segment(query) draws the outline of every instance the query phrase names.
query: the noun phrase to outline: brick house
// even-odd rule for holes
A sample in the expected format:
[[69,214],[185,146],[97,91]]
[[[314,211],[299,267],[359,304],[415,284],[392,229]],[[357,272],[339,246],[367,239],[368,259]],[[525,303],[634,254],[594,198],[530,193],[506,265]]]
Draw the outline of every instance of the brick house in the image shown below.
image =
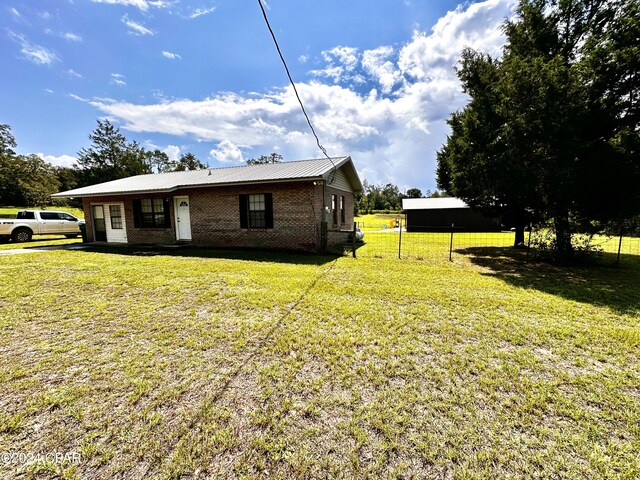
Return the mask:
[[135,176],[54,194],[57,198],[82,198],[89,242],[144,244],[189,243],[200,246],[303,250],[317,252],[344,241],[353,228],[354,196],[363,188],[351,158],[347,156],[330,159],[306,160],[273,164],[245,166]]

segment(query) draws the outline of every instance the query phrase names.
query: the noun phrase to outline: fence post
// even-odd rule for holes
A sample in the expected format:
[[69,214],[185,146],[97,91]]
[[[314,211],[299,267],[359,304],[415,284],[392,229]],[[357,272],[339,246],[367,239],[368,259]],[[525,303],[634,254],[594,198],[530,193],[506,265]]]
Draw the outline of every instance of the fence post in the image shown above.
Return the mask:
[[401,259],[401,254],[402,236],[402,221],[400,218],[398,223],[399,225],[399,236],[398,255],[398,259]]
[[623,227],[621,224],[620,230],[619,243],[617,255],[616,266],[618,266],[620,261],[621,249],[622,242],[623,238]]
[[529,232],[527,246],[526,258],[525,263],[528,263],[529,259],[530,249],[531,242],[532,228],[532,223],[530,223],[529,228]]
[[452,223],[451,227],[450,244],[449,257],[449,261],[452,262],[452,248],[453,244],[454,228],[454,223]]
[[354,221],[354,223],[352,235],[352,254],[353,258],[356,258],[356,236],[357,226],[357,222]]

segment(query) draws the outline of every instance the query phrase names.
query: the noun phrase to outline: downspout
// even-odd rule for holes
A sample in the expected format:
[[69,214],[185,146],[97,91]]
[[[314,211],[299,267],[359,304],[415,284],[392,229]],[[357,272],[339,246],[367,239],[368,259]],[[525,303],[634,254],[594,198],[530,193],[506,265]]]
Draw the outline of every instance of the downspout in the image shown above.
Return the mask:
[[323,177],[322,184],[322,215],[321,228],[320,249],[321,253],[325,253],[327,251],[328,239],[328,232],[327,213],[326,190],[326,181]]

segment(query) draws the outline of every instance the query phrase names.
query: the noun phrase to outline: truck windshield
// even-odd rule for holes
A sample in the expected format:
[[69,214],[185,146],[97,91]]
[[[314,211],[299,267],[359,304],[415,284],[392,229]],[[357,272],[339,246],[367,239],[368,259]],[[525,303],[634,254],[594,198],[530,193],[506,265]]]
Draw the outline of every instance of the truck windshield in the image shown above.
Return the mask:
[[35,219],[35,215],[34,212],[25,211],[21,211],[20,213],[19,211],[16,218],[18,219],[27,220],[31,220]]

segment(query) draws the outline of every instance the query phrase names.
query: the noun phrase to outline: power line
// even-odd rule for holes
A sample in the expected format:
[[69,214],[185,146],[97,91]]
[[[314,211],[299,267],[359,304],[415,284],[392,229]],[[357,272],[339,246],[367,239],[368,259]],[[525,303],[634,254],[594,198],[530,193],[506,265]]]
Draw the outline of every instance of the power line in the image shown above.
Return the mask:
[[333,167],[333,176],[335,179],[336,166],[331,158],[327,153],[326,149],[322,146],[301,99],[296,86],[280,48],[273,30],[268,19],[262,0],[257,0],[263,15],[263,17],[270,33],[280,58],[284,66],[287,75],[294,92],[311,131],[316,141],[318,147],[324,155],[331,163]]

